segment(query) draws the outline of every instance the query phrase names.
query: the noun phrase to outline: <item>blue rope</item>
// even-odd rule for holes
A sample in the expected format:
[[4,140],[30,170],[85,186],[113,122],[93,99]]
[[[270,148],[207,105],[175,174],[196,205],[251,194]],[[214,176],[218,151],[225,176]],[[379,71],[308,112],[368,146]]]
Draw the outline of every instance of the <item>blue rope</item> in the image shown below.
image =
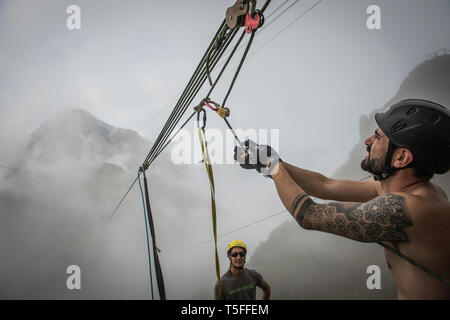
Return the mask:
[[140,175],[141,171],[139,168],[137,179],[139,183],[139,185],[142,201],[144,212],[144,216],[146,232],[147,243],[148,259],[149,266],[150,280],[152,299],[154,301],[153,284],[151,266],[151,256],[149,240],[148,229],[147,215],[146,210],[144,197],[140,179]]

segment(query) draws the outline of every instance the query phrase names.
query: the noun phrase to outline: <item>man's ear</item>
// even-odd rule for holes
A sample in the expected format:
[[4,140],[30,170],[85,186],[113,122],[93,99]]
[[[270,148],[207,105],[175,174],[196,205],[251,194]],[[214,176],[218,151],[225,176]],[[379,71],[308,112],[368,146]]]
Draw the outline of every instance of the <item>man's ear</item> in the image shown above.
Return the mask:
[[393,167],[398,168],[402,168],[407,166],[413,162],[414,158],[414,157],[413,153],[409,150],[405,148],[399,148],[394,152],[393,159]]

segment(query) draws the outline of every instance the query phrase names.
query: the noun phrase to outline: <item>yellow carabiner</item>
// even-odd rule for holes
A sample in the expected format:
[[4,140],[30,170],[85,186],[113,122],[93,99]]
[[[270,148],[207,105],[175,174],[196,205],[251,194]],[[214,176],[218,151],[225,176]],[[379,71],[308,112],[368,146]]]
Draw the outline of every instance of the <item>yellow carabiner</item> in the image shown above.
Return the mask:
[[217,110],[216,113],[222,118],[229,117],[230,113],[230,112],[229,108],[224,107],[220,106],[217,106]]

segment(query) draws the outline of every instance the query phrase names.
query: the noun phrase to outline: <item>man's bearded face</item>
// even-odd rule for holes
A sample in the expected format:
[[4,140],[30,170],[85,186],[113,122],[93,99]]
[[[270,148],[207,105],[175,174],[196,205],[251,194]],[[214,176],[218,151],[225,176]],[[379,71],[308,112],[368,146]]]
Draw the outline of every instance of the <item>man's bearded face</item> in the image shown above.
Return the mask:
[[366,148],[368,155],[362,160],[361,165],[361,169],[375,175],[381,173],[383,169],[386,156],[388,139],[381,131],[379,128],[378,128],[373,135],[365,140]]

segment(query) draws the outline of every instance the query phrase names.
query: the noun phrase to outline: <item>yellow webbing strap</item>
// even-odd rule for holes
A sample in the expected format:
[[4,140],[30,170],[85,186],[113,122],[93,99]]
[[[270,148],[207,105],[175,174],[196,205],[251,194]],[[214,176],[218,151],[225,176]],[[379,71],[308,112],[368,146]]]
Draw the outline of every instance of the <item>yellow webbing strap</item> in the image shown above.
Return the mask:
[[222,298],[220,278],[220,268],[218,252],[217,247],[217,224],[216,215],[215,192],[213,172],[209,155],[204,127],[202,128],[198,125],[198,133],[203,155],[203,162],[205,163],[205,167],[207,172],[210,184],[211,194],[212,218],[214,239],[215,251],[215,257],[216,271],[218,287],[218,294],[217,299],[221,300]]

